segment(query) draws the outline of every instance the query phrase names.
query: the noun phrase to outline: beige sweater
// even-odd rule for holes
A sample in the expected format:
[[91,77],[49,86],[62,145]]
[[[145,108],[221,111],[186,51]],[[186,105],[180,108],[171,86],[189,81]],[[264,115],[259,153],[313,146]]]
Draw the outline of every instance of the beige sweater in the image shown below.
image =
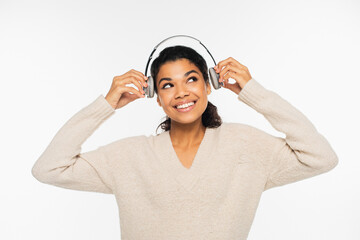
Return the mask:
[[276,137],[249,125],[238,123],[223,123],[219,128],[207,128],[203,139],[190,169],[185,168],[180,162],[172,145],[168,130],[155,136],[133,136],[118,140],[88,152],[81,153],[81,146],[90,135],[107,119],[116,112],[101,94],[91,103],[82,109],[65,123],[33,166],[32,175],[41,182],[64,188],[86,191],[114,194],[118,205],[122,240],[245,240],[248,236],[262,192],[270,188],[287,184],[324,173],[334,168],[338,162],[338,157],[328,142],[305,116],[288,102],[272,91],[266,89],[254,79],[251,79],[238,95],[238,99],[254,109],[265,117],[276,130],[286,134],[286,138]]

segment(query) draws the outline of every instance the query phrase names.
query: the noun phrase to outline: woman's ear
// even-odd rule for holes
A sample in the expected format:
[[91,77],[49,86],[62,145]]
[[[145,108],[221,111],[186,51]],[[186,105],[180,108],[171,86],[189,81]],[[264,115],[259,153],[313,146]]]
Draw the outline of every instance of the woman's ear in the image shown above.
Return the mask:
[[158,95],[157,98],[157,102],[160,107],[161,107],[161,103]]
[[211,93],[211,87],[209,82],[207,82],[206,86],[207,90],[206,88],[207,92],[207,96],[208,95]]

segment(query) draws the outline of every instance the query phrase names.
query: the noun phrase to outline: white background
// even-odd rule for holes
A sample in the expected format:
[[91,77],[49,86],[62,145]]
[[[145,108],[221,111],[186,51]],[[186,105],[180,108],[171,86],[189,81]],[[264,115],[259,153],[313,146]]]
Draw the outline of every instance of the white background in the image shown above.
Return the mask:
[[[125,1],[34,1],[6,1],[0,0],[0,102],[1,106],[0,239],[53,239],[121,239],[116,201],[113,195],[67,190],[38,182],[31,174],[32,166],[64,123],[78,111],[103,94],[107,94],[114,76],[123,74],[133,68],[144,73],[147,60],[154,46],[167,37],[178,34],[186,34],[198,38],[210,51],[217,62],[231,56],[249,68],[251,75],[266,88],[277,93],[306,115],[316,127],[327,139],[339,157],[339,165],[330,172],[267,191],[262,196],[248,239],[305,240],[360,239],[360,201],[359,119],[359,106],[360,2],[355,0],[259,1]],[[139,99],[120,109],[97,130],[83,145],[83,152],[128,136],[153,134],[165,115],[154,99]],[[237,99],[235,94],[226,88],[211,93],[209,100],[217,106],[223,121],[246,123],[278,136],[286,136],[276,131],[264,117]],[[213,65],[199,43],[190,40],[195,48]],[[185,40],[178,38],[175,44],[184,44]],[[161,48],[172,45],[170,41]]]

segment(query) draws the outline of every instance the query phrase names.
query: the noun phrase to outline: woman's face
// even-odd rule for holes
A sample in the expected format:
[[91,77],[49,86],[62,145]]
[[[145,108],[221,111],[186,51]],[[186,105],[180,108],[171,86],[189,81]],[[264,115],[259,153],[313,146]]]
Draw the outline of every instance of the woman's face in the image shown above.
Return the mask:
[[[210,83],[205,84],[204,79],[198,67],[187,59],[179,59],[179,60],[167,62],[160,67],[158,75],[157,74],[156,85],[158,90],[157,95],[157,101],[164,111],[171,119],[173,121],[183,124],[191,123],[197,120],[201,121],[201,117],[207,106],[208,102],[207,95],[211,93]],[[194,102],[195,104],[191,106],[182,106],[186,108],[176,108],[177,105],[182,105],[181,102],[185,102]]]

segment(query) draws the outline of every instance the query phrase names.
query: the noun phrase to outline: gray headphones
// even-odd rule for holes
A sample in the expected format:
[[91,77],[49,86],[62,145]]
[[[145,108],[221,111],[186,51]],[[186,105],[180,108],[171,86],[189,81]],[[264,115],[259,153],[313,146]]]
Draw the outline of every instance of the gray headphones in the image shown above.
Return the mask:
[[[150,56],[146,65],[145,74],[144,74],[146,77],[148,67],[154,53],[159,45],[171,38],[182,36],[183,37],[188,37],[196,40],[204,47],[211,57],[215,64],[216,66],[216,63],[213,57],[206,47],[197,39],[193,37],[186,35],[175,35],[165,39],[155,46],[155,47],[151,53]],[[212,66],[210,69],[209,67],[209,72],[211,83],[214,88],[215,89],[219,89],[222,85],[223,87],[223,82],[219,82],[219,75]],[[154,79],[150,76],[149,75],[147,81],[148,87],[143,87],[143,91],[144,91],[148,98],[152,98],[154,95]]]

